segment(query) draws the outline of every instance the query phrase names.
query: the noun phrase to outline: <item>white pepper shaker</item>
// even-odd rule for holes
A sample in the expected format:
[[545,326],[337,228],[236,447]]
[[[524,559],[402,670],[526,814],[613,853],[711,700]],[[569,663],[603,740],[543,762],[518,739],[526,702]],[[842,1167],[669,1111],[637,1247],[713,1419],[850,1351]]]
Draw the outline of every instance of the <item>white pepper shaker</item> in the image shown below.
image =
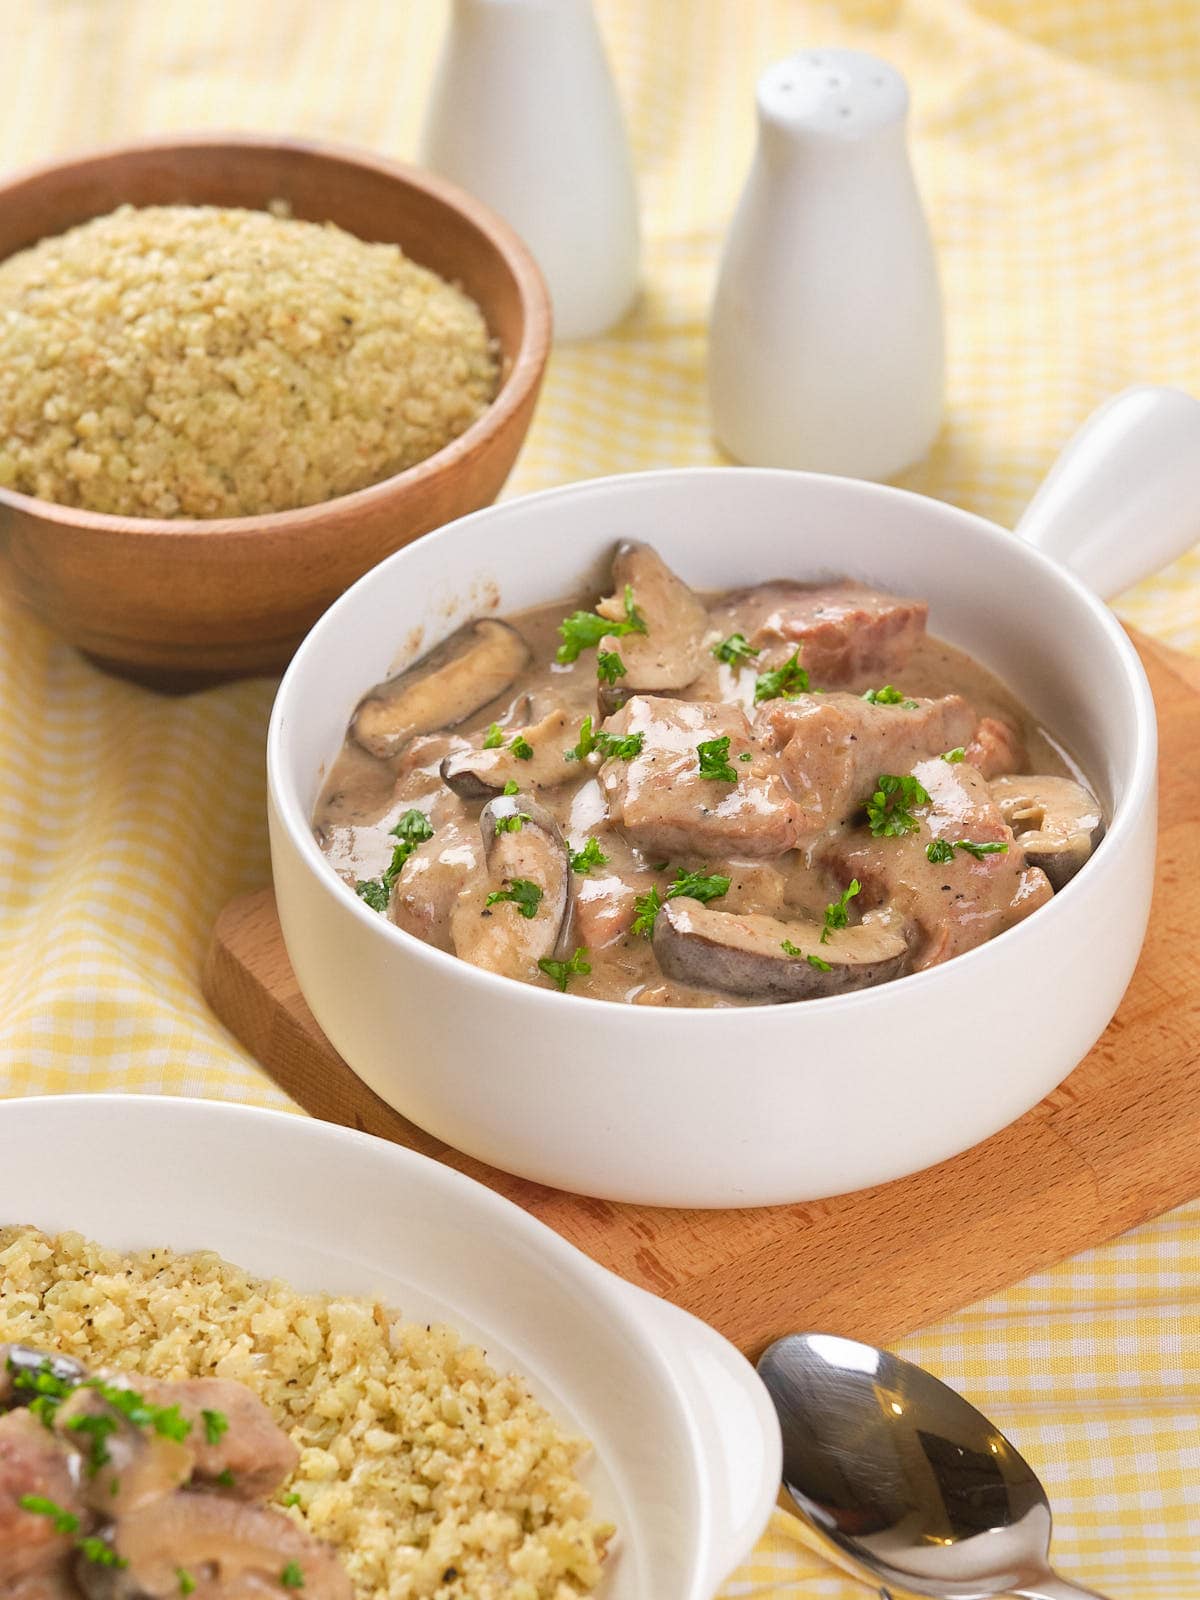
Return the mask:
[[906,146],[907,86],[894,67],[860,51],[817,48],[771,65],[758,82],[759,139],[754,162],[725,243],[710,325],[709,387],[714,433],[725,449],[741,462],[878,479],[891,477],[926,454],[941,424],[944,362],[941,301],[932,242],[910,165]]
[[637,291],[640,239],[633,166],[617,95],[590,0],[455,0],[423,132],[422,161],[486,202],[509,222],[531,248],[547,281],[553,305],[556,337],[569,340],[598,336],[626,313]]

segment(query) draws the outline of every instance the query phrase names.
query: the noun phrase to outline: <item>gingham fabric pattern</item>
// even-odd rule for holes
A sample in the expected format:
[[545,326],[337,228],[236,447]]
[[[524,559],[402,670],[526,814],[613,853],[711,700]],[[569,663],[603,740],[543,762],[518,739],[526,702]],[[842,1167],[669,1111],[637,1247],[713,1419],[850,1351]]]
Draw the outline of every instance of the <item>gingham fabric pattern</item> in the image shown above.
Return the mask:
[[[948,321],[949,389],[945,426],[932,455],[903,481],[1011,524],[1060,445],[1094,404],[1132,380],[1200,387],[1200,0],[597,0],[638,160],[645,237],[643,298],[607,339],[555,351],[535,424],[508,494],[608,472],[715,460],[704,403],[705,324],[720,242],[753,148],[753,81],[767,63],[799,47],[846,43],[886,55],[913,86],[912,148],[941,259]],[[262,745],[274,685],[260,680],[170,701],[102,677],[0,596],[0,904],[0,1088],[7,1094],[113,1089],[197,1094],[278,1106],[287,1104],[206,1011],[197,973],[215,913],[230,896],[267,879]],[[1056,1557],[1066,1572],[1123,1600],[1200,1598],[1200,1203],[1065,1264],[905,1340],[902,1348],[983,1404],[1043,1472],[1057,1512]],[[0,102],[0,161],[8,169],[75,149],[168,130],[236,127],[320,135],[411,157],[447,7],[382,0],[0,0],[6,83]],[[807,1552],[797,1523],[781,1513],[727,1596],[846,1596],[868,1593]],[[1169,642],[1200,651],[1200,551],[1121,598],[1120,614]]]

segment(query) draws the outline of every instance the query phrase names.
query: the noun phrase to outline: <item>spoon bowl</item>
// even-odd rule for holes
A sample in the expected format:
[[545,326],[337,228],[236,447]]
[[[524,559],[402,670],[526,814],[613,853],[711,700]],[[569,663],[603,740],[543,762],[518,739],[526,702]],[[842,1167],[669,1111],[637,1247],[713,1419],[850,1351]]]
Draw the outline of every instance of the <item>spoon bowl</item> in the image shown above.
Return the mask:
[[784,1436],[784,1485],[809,1524],[876,1580],[944,1600],[984,1600],[1009,1593],[1030,1600],[1103,1600],[1092,1592],[1055,1576],[1048,1561],[1052,1522],[1047,1495],[1032,1468],[1003,1434],[969,1402],[918,1366],[865,1344],[819,1332],[789,1335],[768,1347],[757,1368],[774,1401]]

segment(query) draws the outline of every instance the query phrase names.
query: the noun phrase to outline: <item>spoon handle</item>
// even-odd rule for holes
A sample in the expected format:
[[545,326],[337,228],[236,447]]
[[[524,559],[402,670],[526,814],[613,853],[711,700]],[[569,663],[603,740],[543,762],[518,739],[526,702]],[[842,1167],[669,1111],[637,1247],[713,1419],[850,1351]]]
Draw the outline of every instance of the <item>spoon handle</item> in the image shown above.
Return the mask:
[[1108,1600],[1108,1598],[1095,1591],[1061,1578],[1056,1574],[1049,1571],[1034,1584],[1010,1591],[1017,1600]]

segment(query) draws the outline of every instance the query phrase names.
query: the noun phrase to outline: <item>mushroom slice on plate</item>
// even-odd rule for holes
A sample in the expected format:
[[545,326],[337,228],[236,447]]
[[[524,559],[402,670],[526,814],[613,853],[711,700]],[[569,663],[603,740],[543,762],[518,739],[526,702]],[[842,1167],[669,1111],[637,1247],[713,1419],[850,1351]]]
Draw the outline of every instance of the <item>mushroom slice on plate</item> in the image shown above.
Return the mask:
[[353,738],[365,749],[381,759],[395,756],[414,736],[455,726],[505,691],[528,662],[530,653],[524,639],[506,623],[485,618],[463,626],[412,667],[372,691],[357,707],[352,724]]
[[626,590],[645,624],[646,632],[602,637],[598,650],[618,654],[625,673],[613,682],[601,680],[597,689],[600,716],[608,716],[635,693],[669,693],[693,682],[704,663],[703,641],[709,626],[708,613],[688,586],[673,572],[650,545],[629,540],[619,545],[613,564],[614,595],[599,603],[597,613],[613,621],[626,621]]
[[485,799],[500,793],[508,782],[515,781],[525,790],[555,787],[577,776],[579,768],[567,760],[566,749],[578,736],[577,726],[560,706],[532,726],[517,729],[505,728],[501,743],[492,748],[470,749],[451,754],[441,764],[440,773],[447,786],[465,800]]
[[1004,821],[1012,828],[1029,866],[1041,868],[1057,893],[1083,866],[1105,834],[1102,810],[1092,795],[1073,780],[1047,775],[1012,775],[993,779],[988,787]]
[[762,914],[735,914],[713,910],[693,899],[681,897],[667,901],[657,915],[653,938],[654,953],[665,975],[677,980],[748,998],[778,1001],[807,999],[849,992],[897,978],[907,969],[909,949],[902,934],[872,921],[832,933],[825,944],[821,943],[822,926],[811,920],[782,921]]
[[569,951],[573,929],[573,898],[568,848],[555,819],[528,793],[498,796],[485,805],[480,816],[484,861],[483,880],[469,893],[461,896],[451,917],[451,933],[456,954],[473,964],[504,975],[530,981],[539,977],[538,961],[558,957]]
[[307,1600],[352,1600],[352,1586],[336,1555],[280,1511],[200,1492],[181,1492],[119,1518],[107,1540],[124,1566],[114,1567],[80,1559],[75,1575],[88,1600],[175,1600],[181,1592],[180,1570],[188,1575],[199,1595],[250,1597],[295,1589]]

